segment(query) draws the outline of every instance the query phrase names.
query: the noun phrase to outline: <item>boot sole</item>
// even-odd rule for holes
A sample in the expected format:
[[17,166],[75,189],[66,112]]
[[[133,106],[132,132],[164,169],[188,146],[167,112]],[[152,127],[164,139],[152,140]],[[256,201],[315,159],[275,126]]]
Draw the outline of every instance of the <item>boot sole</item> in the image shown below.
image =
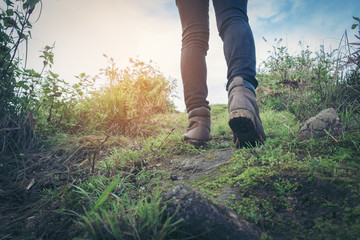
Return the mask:
[[258,143],[262,144],[263,140],[257,131],[254,116],[250,111],[243,109],[235,110],[229,113],[229,125],[232,130],[234,134],[234,143],[237,148],[246,147],[255,147]]

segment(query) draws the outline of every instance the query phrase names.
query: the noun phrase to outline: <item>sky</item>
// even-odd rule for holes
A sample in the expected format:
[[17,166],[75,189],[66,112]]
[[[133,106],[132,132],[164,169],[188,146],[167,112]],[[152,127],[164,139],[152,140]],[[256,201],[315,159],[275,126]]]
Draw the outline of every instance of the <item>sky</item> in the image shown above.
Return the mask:
[[[102,56],[105,54],[113,58],[121,70],[130,65],[128,59],[137,57],[141,60],[146,61],[153,60],[165,76],[177,79],[178,86],[176,90],[178,98],[174,99],[177,109],[181,111],[185,110],[180,70],[181,26],[175,0],[42,0],[41,14],[39,20],[35,22],[40,11],[40,3],[33,15],[32,38],[29,42],[28,67],[40,71],[42,67],[42,62],[39,58],[40,52],[43,47],[55,43],[55,61],[52,71],[59,74],[61,78],[69,82],[75,81],[75,76],[83,72],[93,76],[99,73],[99,69],[107,67],[107,60]],[[347,30],[350,37],[356,33],[350,28],[354,21],[351,16],[360,17],[360,0],[249,0],[248,5],[249,22],[254,35],[258,65],[268,57],[275,39],[283,38],[283,46],[288,47],[290,55],[300,51],[299,41],[303,42],[313,51],[319,50],[322,44],[326,50],[337,48],[344,31]],[[207,57],[209,100],[210,104],[227,103],[227,94],[225,90],[226,78],[226,65],[223,54],[222,43],[217,31],[214,12],[210,3],[210,46]],[[266,43],[262,38],[268,39]]]

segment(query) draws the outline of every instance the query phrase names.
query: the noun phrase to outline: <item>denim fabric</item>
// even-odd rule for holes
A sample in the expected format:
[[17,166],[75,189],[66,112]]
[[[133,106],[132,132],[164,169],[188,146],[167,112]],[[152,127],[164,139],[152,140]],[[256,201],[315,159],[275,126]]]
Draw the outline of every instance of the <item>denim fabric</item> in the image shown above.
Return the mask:
[[[209,32],[209,0],[176,0],[182,27],[181,71],[184,88],[184,95],[187,111],[204,106],[208,107],[208,101],[206,100],[208,93],[206,82],[207,75],[206,60],[206,55],[208,50]],[[223,45],[224,53],[228,69],[226,90],[234,77],[239,76],[244,78],[246,87],[254,91],[258,84],[255,77],[256,72],[255,46],[252,32],[248,22],[247,9],[247,0],[213,0],[216,17],[218,32],[223,41]]]

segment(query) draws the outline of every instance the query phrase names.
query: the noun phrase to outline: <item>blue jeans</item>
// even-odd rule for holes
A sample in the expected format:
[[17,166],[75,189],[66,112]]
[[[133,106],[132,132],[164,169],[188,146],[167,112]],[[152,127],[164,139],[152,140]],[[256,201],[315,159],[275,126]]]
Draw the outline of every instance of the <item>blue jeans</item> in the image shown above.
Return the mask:
[[[193,109],[204,106],[208,108],[208,101],[206,100],[208,93],[206,82],[207,74],[206,62],[205,58],[208,50],[209,32],[209,0],[176,0],[177,5],[181,21],[182,31],[181,69],[184,91],[185,104],[188,112]],[[242,77],[245,81],[246,87],[254,91],[258,84],[255,77],[256,73],[256,69],[255,46],[252,32],[248,22],[247,9],[247,0],[213,0],[216,17],[218,32],[223,41],[223,49],[228,69],[226,90],[234,77]]]

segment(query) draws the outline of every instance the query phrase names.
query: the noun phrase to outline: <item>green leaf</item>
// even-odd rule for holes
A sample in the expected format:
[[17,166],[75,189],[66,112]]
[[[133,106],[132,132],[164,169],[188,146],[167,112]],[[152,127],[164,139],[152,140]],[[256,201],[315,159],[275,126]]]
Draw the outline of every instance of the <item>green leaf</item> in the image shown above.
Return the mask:
[[90,203],[92,204],[93,202],[91,197],[90,196],[85,190],[80,187],[74,185],[72,186],[78,189],[78,191],[75,191],[82,194],[87,197]]
[[27,82],[25,81],[19,81],[18,83],[17,81],[17,86],[27,90],[30,88],[25,84]]
[[36,4],[39,3],[40,0],[28,0],[27,2],[30,6],[31,8],[35,7]]
[[120,177],[118,177],[114,182],[109,185],[101,195],[97,201],[96,201],[95,205],[94,210],[97,210],[107,199],[110,194],[116,186],[118,183],[120,179]]
[[13,6],[13,2],[10,0],[5,0],[6,4],[9,6]]
[[355,29],[358,25],[359,24],[353,24],[351,28],[351,29]]
[[7,18],[4,18],[4,25],[7,27],[13,27],[17,28],[17,22],[13,19],[9,17],[5,17]]
[[49,72],[51,76],[51,77],[55,78],[55,79],[59,77],[59,75],[51,71],[49,71]]
[[360,21],[360,18],[358,17],[354,17],[353,15],[353,19],[357,21]]
[[13,16],[14,13],[13,9],[10,9],[6,10],[7,17],[8,16]]

